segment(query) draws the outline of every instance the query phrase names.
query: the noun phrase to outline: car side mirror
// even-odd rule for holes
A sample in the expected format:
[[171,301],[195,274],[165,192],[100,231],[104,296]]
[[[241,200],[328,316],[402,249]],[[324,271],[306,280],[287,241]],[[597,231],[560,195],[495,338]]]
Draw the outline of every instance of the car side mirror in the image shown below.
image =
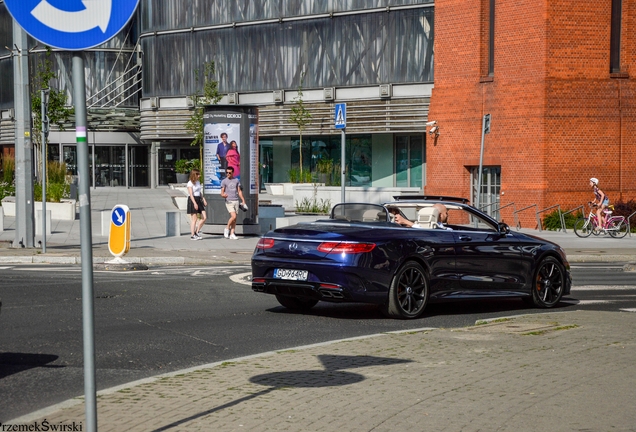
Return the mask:
[[505,223],[502,222],[498,224],[498,229],[500,234],[502,235],[506,235],[510,234],[510,230],[509,226]]

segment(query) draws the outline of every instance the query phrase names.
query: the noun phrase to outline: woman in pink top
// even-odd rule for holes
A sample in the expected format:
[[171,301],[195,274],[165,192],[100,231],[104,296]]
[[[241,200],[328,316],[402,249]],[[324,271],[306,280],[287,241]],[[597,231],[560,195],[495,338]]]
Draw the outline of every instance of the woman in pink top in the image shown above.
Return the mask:
[[232,166],[234,169],[234,177],[239,179],[240,175],[240,155],[238,151],[238,145],[233,139],[230,143],[230,147],[227,152],[226,155],[227,166]]

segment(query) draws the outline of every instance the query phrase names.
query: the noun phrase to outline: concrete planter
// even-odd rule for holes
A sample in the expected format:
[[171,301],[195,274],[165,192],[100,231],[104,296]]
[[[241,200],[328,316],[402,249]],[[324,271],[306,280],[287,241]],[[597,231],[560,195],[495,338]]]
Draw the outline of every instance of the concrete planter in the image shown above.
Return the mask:
[[[63,199],[60,203],[46,202],[46,209],[48,213],[50,211],[52,221],[53,220],[75,220],[76,214],[76,200],[70,199]],[[2,201],[2,208],[3,206],[5,216],[11,217],[15,217],[16,213],[16,208],[15,197],[5,197]],[[42,210],[42,202],[34,202],[35,206],[34,210],[37,212]]]
[[[401,195],[414,195],[423,193],[420,188],[412,187],[405,188],[401,187],[357,187],[347,186],[345,189],[345,198],[346,202],[368,203],[381,203],[394,201],[394,196]],[[330,200],[331,206],[341,202],[341,186],[319,186],[316,188],[310,184],[296,184],[294,189],[293,196],[294,202],[302,202],[304,198],[311,201],[314,197],[314,192],[318,202],[323,201]]]

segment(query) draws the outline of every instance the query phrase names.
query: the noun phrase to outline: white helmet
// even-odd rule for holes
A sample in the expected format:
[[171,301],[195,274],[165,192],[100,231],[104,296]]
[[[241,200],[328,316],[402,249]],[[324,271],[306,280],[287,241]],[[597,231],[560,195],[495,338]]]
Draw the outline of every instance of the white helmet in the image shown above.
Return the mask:
[[599,181],[597,178],[590,178],[590,180],[593,184],[597,185]]

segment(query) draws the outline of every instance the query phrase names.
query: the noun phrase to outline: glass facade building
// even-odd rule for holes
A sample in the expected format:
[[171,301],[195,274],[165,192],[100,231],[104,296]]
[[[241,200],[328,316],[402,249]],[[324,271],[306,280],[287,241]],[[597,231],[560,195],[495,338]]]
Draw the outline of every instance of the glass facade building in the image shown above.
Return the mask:
[[[434,7],[431,1],[406,0],[244,1],[236,2],[208,0],[141,0],[136,18],[113,41],[85,53],[89,115],[93,113],[94,185],[161,186],[175,181],[174,164],[178,159],[194,157],[199,149],[189,146],[193,138],[184,125],[193,113],[195,95],[201,91],[200,73],[208,62],[214,62],[222,104],[258,105],[261,183],[289,181],[301,166],[317,180],[334,183],[341,181],[326,171],[340,166],[340,134],[333,127],[334,103],[347,103],[346,156],[348,184],[361,186],[424,187],[427,138],[425,131],[433,79]],[[11,55],[0,56],[0,109],[12,107],[12,76]],[[67,90],[71,104],[70,53],[53,51],[59,86]],[[50,156],[73,160],[73,133],[60,131],[52,135],[59,147],[49,151]],[[291,108],[301,100],[312,115],[300,141],[299,129],[290,119]],[[11,19],[0,0],[0,39],[10,46],[11,32],[5,30]],[[37,50],[30,62],[34,68],[38,58]],[[110,144],[118,149],[99,150]],[[114,135],[124,133],[130,138]],[[120,123],[108,122],[120,118]]]

